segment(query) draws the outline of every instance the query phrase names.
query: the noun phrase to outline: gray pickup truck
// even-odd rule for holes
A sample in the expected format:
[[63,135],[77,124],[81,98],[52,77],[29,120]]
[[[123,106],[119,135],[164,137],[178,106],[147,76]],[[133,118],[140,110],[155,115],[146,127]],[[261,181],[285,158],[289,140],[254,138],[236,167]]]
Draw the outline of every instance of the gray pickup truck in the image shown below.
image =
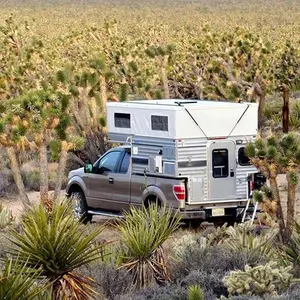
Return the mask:
[[119,216],[122,212],[132,206],[139,206],[146,205],[158,201],[158,205],[166,203],[175,210],[179,209],[183,219],[205,219],[205,211],[198,208],[183,205],[186,199],[186,180],[182,178],[169,178],[157,176],[149,176],[145,174],[136,174],[131,172],[131,148],[128,146],[119,146],[108,151],[103,155],[92,165],[87,165],[83,168],[73,170],[69,173],[66,191],[68,196],[75,202],[75,212],[77,217],[87,222],[91,220],[93,215]]

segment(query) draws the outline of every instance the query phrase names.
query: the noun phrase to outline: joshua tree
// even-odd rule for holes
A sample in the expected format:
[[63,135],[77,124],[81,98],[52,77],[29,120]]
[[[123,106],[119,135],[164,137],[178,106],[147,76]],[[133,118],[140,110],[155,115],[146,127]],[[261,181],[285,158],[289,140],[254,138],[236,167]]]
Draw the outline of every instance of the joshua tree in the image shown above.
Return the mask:
[[274,68],[275,80],[275,84],[277,88],[282,94],[283,99],[282,118],[282,122],[283,132],[286,133],[289,131],[289,123],[290,117],[289,110],[290,91],[294,89],[299,91],[300,81],[300,48],[288,41],[287,41],[283,49],[280,49],[280,56],[276,62]]
[[[300,170],[300,140],[298,134],[290,133],[282,137],[270,136],[267,140],[259,139],[255,143],[250,143],[247,147],[247,153],[253,165],[257,167],[269,181],[272,197],[276,201],[277,207],[276,215],[279,223],[280,231],[283,241],[287,242],[291,235],[294,222],[295,206],[295,199],[296,189],[298,182],[298,178]],[[287,210],[287,219],[285,223],[282,207],[282,200],[280,196],[277,180],[277,176],[282,173],[286,174],[286,178],[288,183]],[[260,202],[263,200],[262,194],[256,192],[256,196]],[[267,198],[271,198],[269,194]]]
[[[22,150],[27,150],[36,151],[39,157],[40,175],[40,188],[41,200],[45,205],[47,209],[51,209],[51,203],[53,199],[50,199],[48,185],[48,148],[50,143],[54,141],[59,141],[59,151],[60,163],[58,171],[57,186],[54,194],[54,198],[58,197],[62,182],[62,178],[65,168],[67,155],[66,152],[82,144],[82,140],[75,136],[70,125],[71,120],[68,114],[69,97],[52,89],[52,85],[46,90],[32,90],[17,98],[10,101],[6,108],[6,112],[2,120],[3,124],[3,130],[1,134],[1,144],[8,149],[9,155],[12,147],[17,147]],[[14,162],[11,158],[11,165],[16,167],[15,174],[19,172],[16,157]],[[19,178],[21,186],[24,186],[21,178]]]

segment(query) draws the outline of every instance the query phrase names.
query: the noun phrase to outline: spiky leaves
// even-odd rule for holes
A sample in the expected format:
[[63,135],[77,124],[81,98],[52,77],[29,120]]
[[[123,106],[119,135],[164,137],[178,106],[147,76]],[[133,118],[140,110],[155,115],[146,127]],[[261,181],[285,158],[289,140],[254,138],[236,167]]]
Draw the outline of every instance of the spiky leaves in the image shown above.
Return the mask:
[[71,295],[76,299],[87,299],[95,294],[90,284],[93,283],[92,279],[81,276],[73,270],[98,258],[99,250],[102,246],[101,244],[97,246],[93,244],[93,240],[98,236],[103,228],[97,227],[87,234],[84,227],[74,219],[71,203],[66,201],[60,203],[55,203],[51,213],[46,212],[41,205],[33,207],[26,211],[21,220],[22,231],[12,230],[9,239],[15,246],[8,251],[14,257],[18,257],[19,261],[23,262],[28,261],[28,265],[32,268],[41,268],[41,274],[53,282],[54,293],[56,298],[60,295]]
[[193,285],[191,286],[189,286],[188,291],[188,295],[187,299],[190,300],[204,300],[204,294],[201,288],[199,287],[201,286]]
[[141,209],[133,208],[125,215],[125,219],[120,223],[121,241],[127,250],[121,268],[125,268],[132,273],[134,284],[137,288],[149,286],[156,282],[158,283],[162,283],[169,280],[169,274],[167,268],[163,246],[163,244],[179,226],[180,220],[176,212],[171,209],[164,206],[160,208],[158,205],[151,204],[147,209],[144,205]]
[[10,225],[15,221],[15,217],[13,217],[12,212],[9,208],[5,207],[4,206],[1,202],[0,205],[0,230],[2,230],[9,226]]
[[[295,200],[295,190],[298,183],[298,176],[300,169],[300,142],[299,135],[295,133],[290,133],[281,137],[279,136],[270,136],[267,140],[259,139],[254,142],[249,144],[246,148],[246,152],[254,166],[255,165],[270,181],[271,193],[273,198],[271,201],[269,195],[264,196],[256,194],[256,198],[260,201],[265,201],[272,202],[273,199],[276,203],[277,209],[276,214],[280,225],[282,238],[286,241],[288,240],[291,234],[291,229],[293,224]],[[283,213],[281,206],[281,200],[277,182],[277,176],[281,173],[285,173],[288,184],[288,197],[287,204],[288,202],[287,223],[285,224]]]
[[2,270],[0,270],[0,299],[19,300],[28,300],[37,299],[37,297],[45,288],[46,279],[45,281],[44,279],[37,281],[41,271],[39,269],[35,270],[31,270],[27,265],[25,260],[21,265],[19,261],[13,262],[12,258],[7,258],[2,266]]

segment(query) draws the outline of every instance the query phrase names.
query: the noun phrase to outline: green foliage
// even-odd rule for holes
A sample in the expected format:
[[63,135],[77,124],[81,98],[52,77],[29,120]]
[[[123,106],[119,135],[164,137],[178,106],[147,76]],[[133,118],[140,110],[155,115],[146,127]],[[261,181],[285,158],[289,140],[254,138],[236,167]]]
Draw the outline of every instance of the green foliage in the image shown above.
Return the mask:
[[293,229],[293,233],[289,242],[288,245],[283,246],[283,254],[282,258],[286,261],[286,265],[292,264],[293,266],[293,271],[295,275],[295,276],[299,277],[300,275],[300,225],[299,221],[295,221]]
[[121,241],[127,251],[123,259],[122,268],[126,268],[133,276],[133,282],[135,286],[142,287],[151,285],[155,282],[163,282],[168,280],[169,276],[165,260],[165,256],[162,245],[179,226],[180,219],[173,210],[164,206],[160,208],[156,205],[151,204],[147,209],[144,205],[141,209],[131,208],[129,212],[125,214],[125,219],[120,223]]
[[228,287],[228,291],[230,295],[236,294],[243,295],[252,295],[263,296],[267,294],[270,295],[277,295],[279,290],[280,291],[287,289],[293,278],[292,274],[290,272],[292,267],[278,267],[276,261],[269,261],[266,265],[262,265],[254,267],[246,266],[244,271],[239,270],[235,271],[231,271],[230,275],[224,277],[224,284]]
[[[268,178],[272,175],[273,177],[281,172],[285,173],[290,172],[298,172],[298,168],[300,160],[300,142],[298,133],[291,132],[287,134],[282,136],[278,136],[274,135],[269,137],[266,141],[262,139],[259,139],[254,142],[249,143],[246,148],[246,152],[249,157],[254,165]],[[277,169],[273,169],[275,165]]]
[[120,86],[120,101],[124,101],[128,100],[128,84],[126,83],[122,83]]
[[204,294],[200,287],[196,285],[194,286],[189,286],[188,291],[188,300],[204,300]]
[[26,261],[22,264],[20,264],[20,261],[13,262],[12,258],[7,258],[4,263],[1,267],[0,274],[0,299],[19,300],[27,300],[38,299],[38,297],[45,288],[46,280],[38,280],[39,275],[40,277],[41,270],[32,270],[27,266]]
[[12,211],[7,208],[1,203],[0,206],[0,230],[2,230],[6,228],[7,226],[11,225],[15,221],[15,217],[13,217],[12,212]]
[[9,239],[14,246],[8,251],[13,257],[18,258],[20,262],[27,262],[28,267],[41,269],[41,274],[53,282],[55,281],[54,288],[56,295],[67,296],[70,292],[85,300],[88,296],[92,296],[94,292],[91,286],[92,280],[84,277],[74,272],[76,268],[96,260],[102,245],[96,246],[92,244],[94,239],[98,236],[102,229],[99,227],[95,229],[87,235],[81,224],[77,222],[72,212],[72,205],[67,201],[60,203],[54,203],[52,213],[47,213],[42,204],[28,209],[25,213],[21,220],[22,231],[12,230]]
[[274,249],[273,245],[278,234],[278,229],[274,228],[264,231],[262,231],[259,235],[255,235],[254,228],[255,230],[255,225],[251,224],[251,222],[244,222],[246,223],[236,224],[233,226],[228,227],[226,232],[229,237],[224,240],[225,244],[233,250],[242,251],[247,251],[250,255],[254,255],[259,254],[264,256],[271,257],[274,255]]
[[59,160],[59,156],[61,149],[61,145],[60,141],[56,140],[51,140],[49,144],[51,156],[51,161],[57,161]]

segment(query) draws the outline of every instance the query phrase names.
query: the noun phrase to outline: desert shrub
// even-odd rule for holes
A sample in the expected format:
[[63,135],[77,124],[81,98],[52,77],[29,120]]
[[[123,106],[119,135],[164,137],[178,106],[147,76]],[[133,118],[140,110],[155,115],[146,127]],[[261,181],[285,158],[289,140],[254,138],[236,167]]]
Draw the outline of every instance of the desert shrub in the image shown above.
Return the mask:
[[3,196],[10,195],[8,194],[13,194],[17,193],[17,187],[15,184],[14,180],[13,175],[10,169],[6,168],[0,170],[0,197]]
[[293,273],[296,278],[300,277],[300,222],[296,221],[294,225],[294,230],[288,245],[282,247],[283,250],[282,254],[282,258],[285,264],[287,265],[291,263],[293,267],[292,273]]
[[287,290],[282,294],[275,299],[273,300],[300,300],[300,285],[299,283],[297,284],[291,284]]
[[8,237],[13,245],[8,251],[13,258],[17,258],[21,262],[26,262],[29,267],[41,270],[41,275],[51,280],[53,289],[53,297],[56,299],[63,299],[67,298],[71,295],[76,295],[75,299],[86,299],[95,294],[92,286],[94,282],[92,279],[77,273],[74,270],[97,259],[99,250],[102,246],[93,244],[94,239],[103,231],[101,227],[96,228],[86,236],[84,225],[77,221],[74,215],[72,205],[68,200],[62,202],[55,202],[51,212],[46,211],[42,204],[28,208],[25,212],[21,219],[21,232],[15,229],[11,230]]
[[1,202],[0,204],[0,230],[2,230],[13,224],[14,220],[15,222],[15,217],[13,217],[12,212],[9,208],[5,207]]
[[224,246],[219,246],[209,247],[202,249],[195,246],[194,248],[186,249],[181,258],[170,264],[171,265],[173,280],[181,280],[185,277],[192,271],[197,270],[204,271],[208,270],[225,273],[232,270],[237,269],[243,269],[247,263],[252,266],[255,266],[268,261],[268,258],[264,256],[259,253],[254,254],[250,251],[244,250],[245,251],[233,250]]
[[187,300],[187,290],[186,288],[179,285],[173,284],[169,284],[171,285],[163,286],[159,286],[157,285],[150,288],[141,289],[141,290],[133,294],[129,294],[123,295],[115,299],[118,300]]
[[[258,296],[252,296],[244,295],[241,295],[237,296],[233,296],[226,298],[227,297],[222,297],[219,299],[223,300],[227,299],[232,300],[261,300],[262,298]],[[274,299],[273,298],[273,297],[271,298],[263,298],[266,300],[276,300]]]
[[2,232],[4,231],[0,232],[0,262],[4,259],[6,258],[7,254],[7,250],[11,245],[10,241],[8,239],[8,232]]
[[[39,191],[40,187],[40,172],[39,167],[34,164],[30,163],[26,163],[28,164],[23,165],[21,171],[21,173],[26,190],[31,191]],[[49,188],[50,190],[54,190],[56,185],[57,175],[57,165],[55,164],[48,164],[49,172],[48,171],[49,184]],[[65,188],[67,181],[67,177],[65,174],[63,181],[62,188]]]
[[191,285],[193,286],[189,286],[188,291],[188,300],[204,300],[204,294],[201,288],[197,285]]
[[293,277],[290,272],[292,267],[278,267],[276,261],[271,261],[264,265],[260,265],[253,268],[247,265],[244,271],[238,270],[232,271],[229,275],[224,277],[224,282],[228,289],[229,294],[232,295],[236,294],[243,295],[255,295],[259,296],[270,295],[277,295],[278,291],[282,291],[287,289],[292,281]]
[[209,270],[200,270],[202,271],[196,270],[191,272],[181,281],[181,285],[187,287],[190,285],[199,285],[204,292],[205,295],[214,295],[214,297],[219,297],[222,295],[227,295],[227,289],[224,284],[223,282],[224,272],[220,271],[215,271],[211,270],[207,269]]
[[0,266],[0,299],[19,300],[26,300],[37,299],[37,297],[45,288],[46,280],[37,280],[41,272],[41,269],[34,270],[30,270],[26,263],[21,263],[18,261],[14,262],[11,258],[7,258],[4,262],[3,266]]
[[127,270],[133,275],[133,284],[136,288],[147,287],[156,283],[163,284],[170,280],[170,276],[163,244],[179,227],[180,223],[180,219],[177,214],[173,214],[173,210],[165,206],[159,207],[157,203],[148,207],[144,206],[140,209],[132,207],[125,215],[124,220],[121,220],[119,226],[121,243],[126,250],[124,254],[124,259],[121,267]]
[[117,298],[117,297],[121,295],[130,293],[132,290],[132,276],[126,270],[122,269],[118,269],[115,265],[106,263],[95,263],[93,264],[87,265],[80,268],[80,272],[87,276],[92,278],[96,281],[97,289],[99,293],[104,295],[108,300],[113,300]]
[[265,256],[272,257],[275,253],[275,249],[274,245],[279,232],[277,228],[262,229],[258,226],[250,223],[251,222],[244,222],[246,223],[236,224],[233,226],[228,227],[226,231],[228,238],[225,239],[224,244],[231,249],[237,251],[247,251],[249,255],[257,256],[259,254]]

